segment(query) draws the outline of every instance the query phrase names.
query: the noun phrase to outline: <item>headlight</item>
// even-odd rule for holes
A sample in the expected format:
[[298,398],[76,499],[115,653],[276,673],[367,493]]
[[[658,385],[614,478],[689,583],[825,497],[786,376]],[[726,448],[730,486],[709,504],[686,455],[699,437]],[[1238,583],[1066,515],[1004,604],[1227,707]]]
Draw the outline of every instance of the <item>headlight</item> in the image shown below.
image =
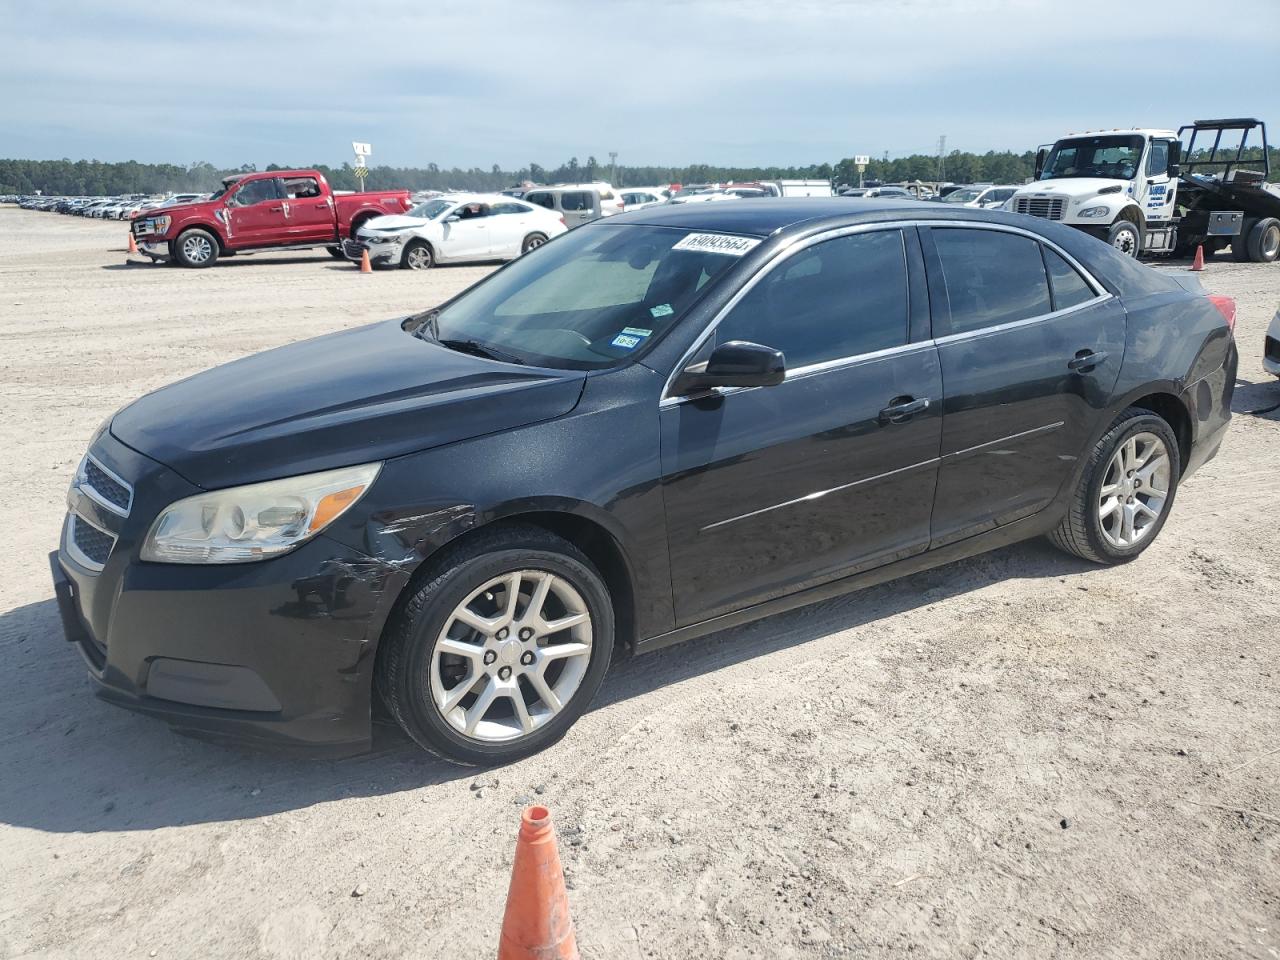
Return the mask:
[[359,500],[379,473],[381,462],[198,494],[173,503],[157,517],[142,547],[141,558],[146,561],[199,564],[235,563],[258,561],[286,553],[320,532]]
[[1110,209],[1106,206],[1092,206],[1079,211],[1078,216],[1082,218],[1099,218],[1107,216]]
[[171,217],[167,215],[145,219],[143,223],[143,229],[147,232],[163,234],[167,232],[171,223]]

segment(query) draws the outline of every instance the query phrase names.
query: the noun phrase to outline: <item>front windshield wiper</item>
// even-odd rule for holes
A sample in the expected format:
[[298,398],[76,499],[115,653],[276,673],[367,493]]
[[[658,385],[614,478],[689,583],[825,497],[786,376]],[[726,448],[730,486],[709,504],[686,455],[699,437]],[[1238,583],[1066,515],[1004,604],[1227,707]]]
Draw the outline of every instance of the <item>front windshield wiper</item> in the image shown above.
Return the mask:
[[525,364],[524,360],[490,345],[474,339],[435,338],[437,342],[448,348],[460,352],[498,361],[521,365]]

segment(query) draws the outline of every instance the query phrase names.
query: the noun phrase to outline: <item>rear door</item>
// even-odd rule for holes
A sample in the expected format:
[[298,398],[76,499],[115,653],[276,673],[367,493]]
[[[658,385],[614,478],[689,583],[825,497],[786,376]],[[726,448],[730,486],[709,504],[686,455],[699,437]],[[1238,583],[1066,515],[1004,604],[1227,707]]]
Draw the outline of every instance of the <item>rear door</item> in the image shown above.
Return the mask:
[[596,196],[592,191],[564,191],[559,194],[560,205],[567,227],[572,228],[597,218],[598,214],[596,210]]
[[[787,379],[778,386],[663,399],[660,411],[664,493],[677,620],[682,626],[926,550],[941,430],[940,404],[942,384],[936,348],[927,338],[927,298],[914,229],[879,227],[800,244],[746,287],[688,362],[704,360],[717,341],[746,340],[781,349],[787,357]],[[916,401],[915,412],[893,413]]]
[[336,237],[335,217],[332,198],[323,194],[319,181],[314,175],[283,178],[284,201],[288,234],[292,242],[331,241]]
[[934,548],[1030,515],[1049,505],[1076,467],[1110,398],[1121,364],[1125,343],[1125,315],[1122,306],[1058,250],[1028,233],[984,224],[936,226],[921,230],[929,273],[933,325],[945,388],[940,469],[932,526]]
[[491,253],[496,257],[508,259],[519,256],[524,238],[536,229],[532,223],[533,211],[528,205],[513,200],[493,204],[490,208],[489,225]]
[[228,235],[232,246],[243,247],[274,245],[288,241],[288,222],[279,178],[261,178],[242,184],[229,199],[226,207]]

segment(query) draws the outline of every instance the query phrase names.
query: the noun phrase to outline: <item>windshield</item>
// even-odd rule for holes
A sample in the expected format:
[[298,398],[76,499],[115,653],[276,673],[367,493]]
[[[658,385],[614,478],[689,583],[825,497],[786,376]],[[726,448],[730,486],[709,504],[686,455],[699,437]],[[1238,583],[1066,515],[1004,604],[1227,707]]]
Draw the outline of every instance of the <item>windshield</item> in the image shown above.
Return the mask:
[[239,180],[239,178],[224,180],[221,187],[210,196],[209,200],[216,200],[221,198],[231,189],[232,189]]
[[667,227],[590,224],[576,229],[506,267],[435,314],[427,330],[445,343],[472,343],[530,364],[575,369],[602,369],[635,354],[679,322],[706,287],[738,261],[737,256],[677,247],[690,234],[685,230]]
[[983,191],[979,189],[960,189],[952,192],[942,198],[943,202],[952,203],[965,203],[977,200]]
[[1040,176],[1041,180],[1088,177],[1129,180],[1136,175],[1145,140],[1140,136],[1127,136],[1117,135],[1074,138],[1057,142],[1048,156],[1043,170]]
[[433,220],[454,206],[454,202],[436,198],[424,202],[416,206],[407,212],[406,216]]

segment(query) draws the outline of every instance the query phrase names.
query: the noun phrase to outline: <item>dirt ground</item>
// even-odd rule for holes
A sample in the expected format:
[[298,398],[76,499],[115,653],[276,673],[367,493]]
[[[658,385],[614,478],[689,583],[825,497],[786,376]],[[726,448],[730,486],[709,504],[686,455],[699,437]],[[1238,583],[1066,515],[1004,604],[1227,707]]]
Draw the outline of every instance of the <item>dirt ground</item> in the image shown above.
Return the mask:
[[1236,419],[1221,455],[1189,480],[1159,541],[1138,561],[1120,569],[1096,569],[1034,541],[617,665],[596,704],[559,746],[483,776],[424,757],[393,729],[380,729],[376,752],[351,760],[318,762],[207,745],[95,700],[77,652],[62,640],[45,555],[56,546],[68,479],[97,423],[130,398],[167,382],[252,351],[425,307],[483,275],[487,267],[362,274],[322,253],[239,257],[202,272],[127,263],[125,226],[0,207],[0,487],[10,540],[0,573],[0,957],[468,958],[494,956],[519,810],[536,798],[555,814],[581,948],[585,958],[804,957],[1280,957],[1280,839],[1279,416],[1243,413],[1280,400],[1280,385],[1261,370],[1262,333],[1280,302],[1280,265],[1238,265],[1218,256],[1202,277],[1209,288],[1238,298],[1241,357]]

